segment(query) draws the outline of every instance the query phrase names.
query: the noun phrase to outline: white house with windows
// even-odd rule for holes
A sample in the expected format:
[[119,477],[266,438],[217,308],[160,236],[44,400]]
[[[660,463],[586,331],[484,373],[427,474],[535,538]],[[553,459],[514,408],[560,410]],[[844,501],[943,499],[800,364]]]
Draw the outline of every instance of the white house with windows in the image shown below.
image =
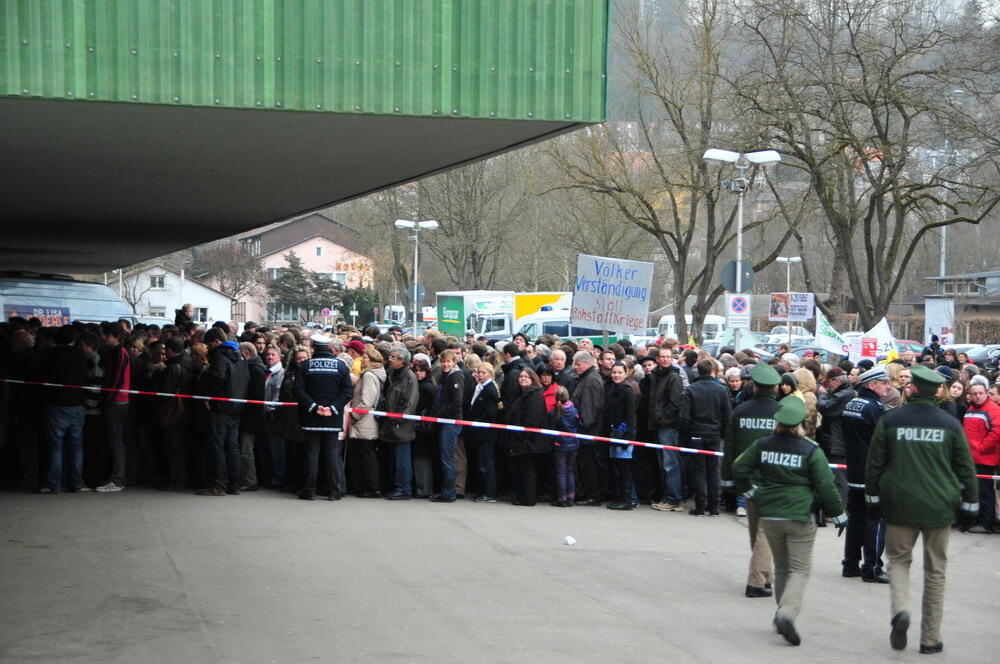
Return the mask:
[[121,279],[116,275],[108,281],[108,286],[119,293],[125,303],[129,305],[138,317],[164,317],[173,321],[176,310],[187,304],[194,306],[194,320],[208,326],[217,320],[229,321],[232,308],[233,298],[186,275],[161,265],[154,265],[142,269],[126,272]]

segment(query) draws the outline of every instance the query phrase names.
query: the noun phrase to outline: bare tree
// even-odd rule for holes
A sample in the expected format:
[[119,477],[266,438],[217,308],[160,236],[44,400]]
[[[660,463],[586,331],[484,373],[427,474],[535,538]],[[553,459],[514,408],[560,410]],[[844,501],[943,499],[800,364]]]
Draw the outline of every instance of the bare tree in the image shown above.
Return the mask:
[[988,146],[986,129],[968,109],[985,107],[985,94],[991,93],[995,56],[985,34],[973,34],[964,23],[945,22],[937,6],[905,0],[827,0],[820,2],[785,0],[756,0],[743,8],[743,48],[751,64],[732,80],[734,93],[746,104],[765,141],[780,149],[809,186],[816,209],[828,225],[836,269],[820,278],[810,267],[810,251],[803,252],[808,288],[820,292],[828,279],[830,299],[819,304],[834,319],[853,298],[863,326],[871,326],[885,315],[906,278],[911,261],[931,230],[958,223],[980,223],[998,203],[996,145]]
[[247,297],[255,297],[263,295],[266,289],[266,278],[260,258],[251,254],[248,248],[242,243],[234,239],[226,239],[201,246],[194,250],[193,269],[196,274],[208,274],[215,278],[218,290],[238,300]]
[[[568,181],[555,189],[569,189],[610,200],[623,220],[649,234],[658,244],[671,270],[671,298],[675,311],[684,312],[688,298],[693,298],[691,309],[694,329],[689,333],[684,317],[677,317],[680,337],[700,337],[703,318],[723,290],[716,277],[718,261],[735,238],[735,199],[722,200],[720,170],[709,167],[701,157],[709,147],[754,147],[753,137],[740,133],[741,124],[731,108],[723,75],[730,59],[726,50],[735,19],[723,10],[729,4],[723,0],[703,0],[691,4],[689,12],[678,20],[671,35],[664,35],[645,21],[639,9],[622,7],[621,16],[615,27],[620,49],[633,76],[638,112],[636,122],[580,132],[567,139],[552,142],[548,154]],[[779,231],[772,251],[752,263],[756,271],[771,263],[792,234],[790,228]],[[744,231],[759,227],[771,217],[744,219]]]
[[139,314],[138,307],[144,297],[153,287],[152,282],[148,274],[142,272],[136,271],[129,273],[123,271],[119,276],[121,283],[121,296],[124,302],[128,304],[134,314]]

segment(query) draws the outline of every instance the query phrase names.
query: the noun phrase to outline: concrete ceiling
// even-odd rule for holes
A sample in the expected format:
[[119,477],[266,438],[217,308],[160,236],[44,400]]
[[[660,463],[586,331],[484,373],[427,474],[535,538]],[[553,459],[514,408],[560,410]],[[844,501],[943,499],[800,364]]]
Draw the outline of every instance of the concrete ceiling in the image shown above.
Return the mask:
[[0,238],[0,269],[48,272],[97,273],[240,232],[366,194],[573,129],[578,124],[553,122],[349,115],[279,111],[258,111],[4,98],[0,99],[2,227]]

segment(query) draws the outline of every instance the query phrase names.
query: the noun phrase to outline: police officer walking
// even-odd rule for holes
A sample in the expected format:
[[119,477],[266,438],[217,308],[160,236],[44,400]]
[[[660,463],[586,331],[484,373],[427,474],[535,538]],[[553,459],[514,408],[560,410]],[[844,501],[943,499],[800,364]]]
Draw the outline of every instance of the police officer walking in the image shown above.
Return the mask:
[[[802,399],[792,396],[782,400],[774,417],[776,422],[774,434],[756,440],[733,464],[732,473],[736,488],[755,501],[761,526],[768,540],[774,558],[775,572],[774,590],[777,607],[774,624],[778,632],[792,645],[799,645],[801,641],[794,622],[800,610],[805,587],[810,573],[813,544],[817,527],[812,509],[815,496],[827,514],[835,515],[832,522],[842,531],[846,524],[846,516],[825,454],[815,442],[805,437],[801,425],[808,413]],[[754,478],[760,478],[754,486]]]
[[[739,405],[733,410],[730,423],[726,430],[721,472],[723,490],[731,491],[734,487],[732,472],[733,463],[749,446],[760,438],[773,433],[775,422],[773,418],[779,407],[774,391],[780,380],[780,376],[774,368],[765,364],[758,364],[752,370],[750,376],[753,383],[753,396]],[[745,596],[753,598],[772,596],[773,568],[772,554],[767,539],[759,525],[759,514],[752,498],[746,501],[746,508],[750,539],[751,553]]]
[[890,378],[882,365],[860,374],[858,381],[858,393],[843,409],[841,426],[846,452],[847,478],[848,485],[847,506],[848,521],[842,565],[842,576],[847,577],[861,577],[864,582],[889,583],[888,575],[883,571],[882,553],[885,547],[885,523],[883,519],[867,520],[865,497],[865,474],[869,445],[877,423],[885,411],[882,400],[891,388]]
[[906,648],[909,623],[909,570],[917,537],[922,536],[924,555],[924,584],[922,606],[920,652],[926,655],[943,651],[940,630],[943,608],[948,536],[957,512],[961,521],[971,524],[978,510],[978,487],[975,470],[962,424],[937,406],[934,400],[938,387],[946,380],[940,374],[922,365],[912,367],[912,381],[907,388],[910,394],[907,404],[886,413],[876,426],[868,454],[865,491],[871,519],[883,514],[887,523],[886,550],[888,556],[892,614],[890,640],[893,649],[900,650]]

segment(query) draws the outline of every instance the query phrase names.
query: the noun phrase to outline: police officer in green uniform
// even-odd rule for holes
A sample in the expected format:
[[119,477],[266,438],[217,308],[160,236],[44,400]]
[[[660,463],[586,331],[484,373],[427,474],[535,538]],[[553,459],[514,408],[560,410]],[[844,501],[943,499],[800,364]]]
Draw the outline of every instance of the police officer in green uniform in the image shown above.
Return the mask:
[[914,365],[907,405],[888,411],[878,422],[869,449],[865,481],[869,518],[884,516],[887,524],[886,541],[891,597],[891,622],[890,645],[899,651],[906,647],[909,622],[909,570],[917,537],[922,535],[924,555],[924,584],[922,606],[920,652],[926,654],[941,652],[943,648],[940,633],[949,529],[958,515],[962,522],[972,522],[978,510],[978,486],[973,463],[961,422],[936,406],[935,395],[944,377],[922,365]]
[[768,540],[774,558],[775,574],[774,588],[777,605],[774,624],[778,632],[792,645],[799,645],[801,640],[794,623],[800,610],[805,587],[810,572],[813,544],[817,527],[812,509],[816,497],[826,514],[836,515],[832,520],[842,533],[847,520],[826,456],[815,442],[805,437],[801,425],[808,413],[801,399],[791,396],[782,400],[774,417],[776,423],[774,433],[756,440],[733,464],[732,473],[736,488],[754,501],[759,514],[760,524]]
[[[751,372],[750,376],[753,383],[753,396],[736,407],[731,416],[730,424],[726,427],[721,472],[721,486],[728,491],[733,491],[732,464],[752,443],[774,431],[774,416],[779,407],[775,394],[775,388],[780,381],[780,376],[774,368],[766,364],[757,364]],[[773,565],[772,555],[767,539],[759,525],[758,511],[752,499],[747,499],[746,506],[751,552],[745,597],[772,597]]]

